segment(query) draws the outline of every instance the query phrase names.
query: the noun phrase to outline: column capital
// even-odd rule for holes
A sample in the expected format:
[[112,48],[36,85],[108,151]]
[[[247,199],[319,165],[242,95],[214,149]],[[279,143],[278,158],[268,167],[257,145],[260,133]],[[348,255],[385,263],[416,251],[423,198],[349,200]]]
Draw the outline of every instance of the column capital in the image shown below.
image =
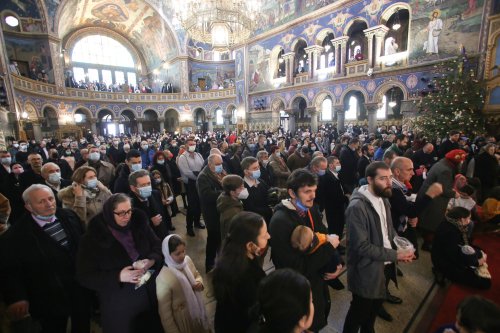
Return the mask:
[[293,58],[295,56],[295,52],[291,51],[293,52],[289,52],[282,55],[283,60],[284,59]]
[[165,120],[165,118],[163,117],[159,117],[158,120],[160,122],[164,122]]
[[331,41],[334,46],[341,44],[345,46],[346,45],[349,38],[349,36],[340,36],[342,37],[338,37],[332,40]]
[[345,113],[344,105],[334,105],[333,107],[335,112],[338,113]]
[[376,113],[376,112],[379,108],[379,107],[378,103],[364,103],[366,110],[367,108],[368,113]]
[[295,114],[293,109],[285,109],[284,111],[291,117],[293,117],[291,116],[295,117]]
[[373,31],[375,36],[376,37],[381,38],[385,37],[385,36],[390,30],[387,26],[383,25],[379,25],[365,30],[364,29],[365,33],[368,29],[368,31]]
[[310,106],[312,107],[307,107],[306,110],[309,115],[313,116],[318,114],[319,112],[315,106]]
[[312,45],[303,49],[307,52],[316,53],[320,53],[322,52],[324,48],[322,46],[316,45]]

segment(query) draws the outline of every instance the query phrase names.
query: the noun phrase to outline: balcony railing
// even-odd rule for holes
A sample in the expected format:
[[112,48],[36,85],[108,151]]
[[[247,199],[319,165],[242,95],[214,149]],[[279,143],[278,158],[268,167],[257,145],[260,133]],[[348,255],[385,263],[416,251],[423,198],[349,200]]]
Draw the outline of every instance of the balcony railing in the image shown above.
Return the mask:
[[[132,93],[95,91],[82,89],[66,88],[66,96],[77,99],[84,99],[104,101],[151,102],[177,102],[193,100],[202,100],[232,98],[235,98],[235,88],[197,92],[191,92],[187,94],[175,93]],[[11,74],[15,87],[25,91],[49,95],[58,95],[55,85],[33,80],[20,76]]]

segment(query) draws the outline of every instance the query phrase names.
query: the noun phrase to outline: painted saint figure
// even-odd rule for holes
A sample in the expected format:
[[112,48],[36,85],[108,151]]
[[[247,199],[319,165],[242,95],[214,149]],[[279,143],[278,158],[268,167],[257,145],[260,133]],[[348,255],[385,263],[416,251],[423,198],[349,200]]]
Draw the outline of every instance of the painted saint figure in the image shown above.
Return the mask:
[[434,54],[432,53],[438,54],[438,45],[439,35],[442,33],[443,23],[441,19],[439,19],[440,14],[440,10],[437,9],[432,12],[431,20],[430,20],[427,28],[428,32],[428,38],[426,42],[424,42],[424,50],[429,54]]

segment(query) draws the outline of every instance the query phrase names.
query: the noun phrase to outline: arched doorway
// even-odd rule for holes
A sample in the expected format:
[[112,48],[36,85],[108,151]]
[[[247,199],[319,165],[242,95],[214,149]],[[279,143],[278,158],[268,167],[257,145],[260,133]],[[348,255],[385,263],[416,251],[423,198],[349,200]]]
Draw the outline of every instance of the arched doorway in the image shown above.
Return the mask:
[[117,130],[115,125],[113,121],[113,115],[111,111],[106,109],[104,109],[98,112],[98,120],[97,127],[100,134],[104,136],[117,135]]
[[42,111],[42,117],[43,115],[41,129],[45,136],[46,135],[52,135],[51,133],[59,129],[59,125],[58,116],[56,111],[54,108],[46,106]]
[[92,131],[91,120],[91,116],[90,112],[82,108],[80,108],[75,111],[74,116],[74,120],[75,124],[81,128],[84,133],[87,133]]
[[137,124],[137,120],[134,114],[131,110],[124,110],[121,114],[122,119],[121,120],[121,124],[119,125],[123,125],[123,129],[124,133],[128,134],[137,133],[138,131]]
[[364,95],[359,91],[351,91],[346,94],[343,101],[345,113],[345,121],[347,124],[355,122],[362,121],[367,119],[367,112],[366,112]]
[[207,131],[207,127],[206,114],[205,110],[201,108],[198,108],[194,110],[194,122],[197,129],[205,132]]
[[368,28],[367,23],[362,20],[355,20],[348,30],[347,35],[349,37],[347,45],[346,56],[349,62],[357,61],[367,59],[368,53],[368,43],[367,39],[364,34],[364,30]]
[[381,120],[390,119],[402,119],[401,108],[401,102],[404,98],[404,94],[400,87],[394,86],[392,88],[388,89],[382,97],[380,107],[377,111],[377,119]]
[[149,133],[159,132],[160,128],[160,126],[158,120],[158,115],[155,111],[151,110],[146,110],[144,113],[143,128],[143,132],[151,132]]
[[165,128],[167,132],[176,132],[179,127],[179,116],[176,110],[172,109],[170,109],[165,112]]

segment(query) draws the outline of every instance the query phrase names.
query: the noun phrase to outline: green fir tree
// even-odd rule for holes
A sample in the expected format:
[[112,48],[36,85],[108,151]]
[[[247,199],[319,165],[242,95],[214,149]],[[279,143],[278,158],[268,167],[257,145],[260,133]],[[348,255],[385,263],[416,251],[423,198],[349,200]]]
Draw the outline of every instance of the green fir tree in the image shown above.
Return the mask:
[[485,84],[477,75],[476,67],[471,65],[466,56],[461,59],[454,59],[437,67],[441,69],[435,73],[433,78],[428,81],[428,93],[421,98],[419,105],[419,112],[415,124],[418,131],[423,133],[430,138],[446,138],[450,130],[458,130],[468,135],[473,136],[485,132],[485,125],[482,110],[484,104],[485,94]]

